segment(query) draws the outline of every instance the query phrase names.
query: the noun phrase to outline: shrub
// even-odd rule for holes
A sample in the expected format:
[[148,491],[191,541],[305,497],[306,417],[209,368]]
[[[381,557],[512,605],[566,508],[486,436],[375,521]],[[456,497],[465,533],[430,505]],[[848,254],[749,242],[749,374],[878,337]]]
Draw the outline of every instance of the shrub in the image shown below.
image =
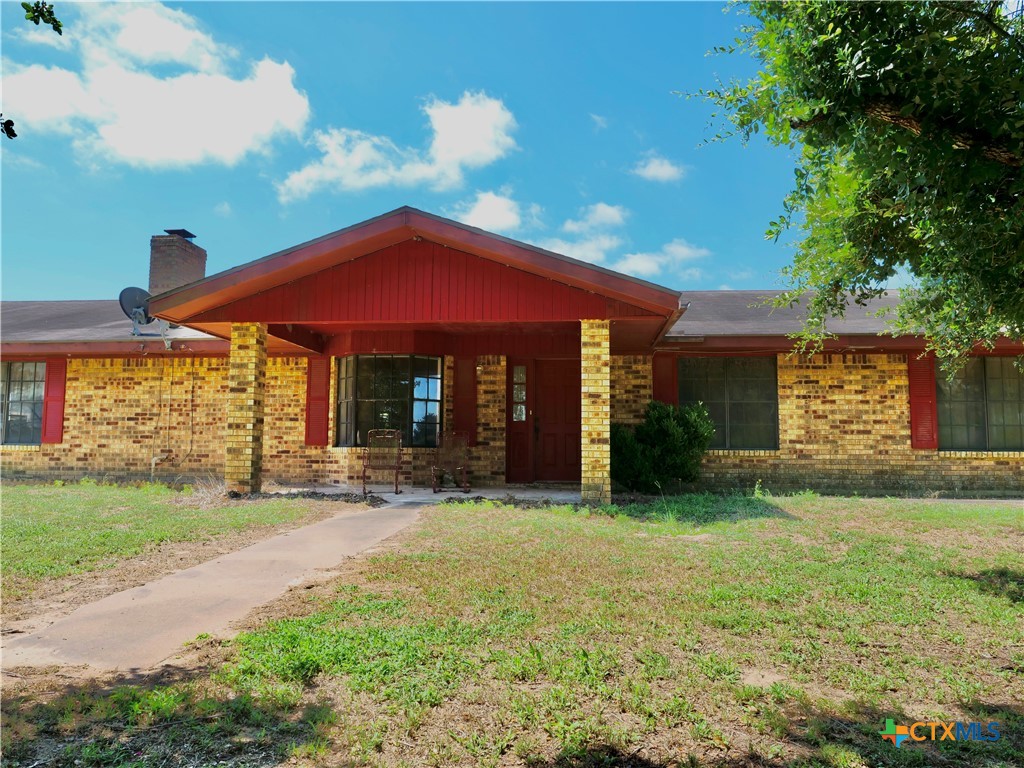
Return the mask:
[[701,459],[707,451],[714,433],[714,426],[704,406],[700,403],[679,407],[653,401],[648,404],[643,422],[633,427],[613,423],[611,433],[611,464],[612,480],[630,490],[645,493],[656,493],[666,487],[681,482],[692,482],[699,478]]

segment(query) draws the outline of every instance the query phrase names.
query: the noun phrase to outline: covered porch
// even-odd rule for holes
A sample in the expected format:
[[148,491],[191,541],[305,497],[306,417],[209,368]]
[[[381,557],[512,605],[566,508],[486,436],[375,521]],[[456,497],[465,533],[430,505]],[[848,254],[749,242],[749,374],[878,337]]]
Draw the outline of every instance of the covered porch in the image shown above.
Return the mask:
[[276,415],[267,405],[268,357],[305,357],[305,456],[322,464],[327,481],[348,486],[360,468],[367,429],[386,427],[404,432],[403,480],[421,485],[431,462],[438,433],[452,429],[468,436],[472,482],[477,486],[535,482],[577,484],[584,501],[610,501],[611,356],[648,354],[681,313],[677,292],[408,208],[403,209],[154,297],[150,311],[157,316],[231,341],[224,477],[233,490],[259,491],[265,472],[265,434]]

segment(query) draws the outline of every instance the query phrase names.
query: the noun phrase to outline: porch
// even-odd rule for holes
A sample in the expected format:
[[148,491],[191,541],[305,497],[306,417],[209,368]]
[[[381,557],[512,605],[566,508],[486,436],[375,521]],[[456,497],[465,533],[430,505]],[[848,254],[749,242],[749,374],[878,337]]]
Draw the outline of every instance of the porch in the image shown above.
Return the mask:
[[[402,493],[396,496],[387,482],[372,482],[370,489],[371,494],[381,496],[391,503],[426,505],[435,504],[447,499],[483,499],[499,502],[510,498],[535,502],[549,501],[556,505],[581,503],[581,494],[578,486],[551,486],[531,484],[511,484],[496,486],[473,487],[468,495],[448,484],[440,493],[434,493],[430,486],[414,485],[401,487]],[[361,485],[277,484],[268,492],[284,494],[308,491],[330,495],[336,494],[361,493]]]
[[243,492],[259,491],[264,475],[265,433],[274,431],[275,412],[266,405],[268,356],[306,357],[305,456],[322,463],[332,484],[353,484],[368,429],[397,428],[404,432],[406,481],[423,483],[438,431],[455,429],[469,437],[474,484],[553,482],[578,483],[585,502],[610,501],[611,355],[648,355],[681,313],[678,292],[407,208],[154,297],[150,309],[154,315],[230,341],[225,477],[230,487]]

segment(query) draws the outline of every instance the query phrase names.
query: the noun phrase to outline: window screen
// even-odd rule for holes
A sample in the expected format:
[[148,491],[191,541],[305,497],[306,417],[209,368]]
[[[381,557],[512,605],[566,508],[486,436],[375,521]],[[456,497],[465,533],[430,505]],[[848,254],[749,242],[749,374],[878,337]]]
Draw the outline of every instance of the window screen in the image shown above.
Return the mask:
[[703,401],[715,426],[715,433],[710,448],[715,449],[752,450],[773,450],[778,448],[778,404],[776,358],[753,357],[724,358],[679,358],[679,401],[681,405]]
[[971,359],[951,380],[941,369],[936,370],[939,448],[944,450],[1012,451],[1024,449],[1024,376],[1014,365],[1014,357],[979,357]]
[[22,444],[33,445],[41,443],[43,405],[45,381],[45,362],[11,362],[0,364],[0,428],[2,428],[2,443],[7,444]]

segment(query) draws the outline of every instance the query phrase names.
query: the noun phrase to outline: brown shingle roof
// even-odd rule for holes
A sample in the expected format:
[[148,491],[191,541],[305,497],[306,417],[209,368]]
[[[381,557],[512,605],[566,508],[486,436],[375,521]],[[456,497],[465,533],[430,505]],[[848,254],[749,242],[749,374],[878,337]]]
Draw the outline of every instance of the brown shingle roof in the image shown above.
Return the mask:
[[[144,327],[142,336],[132,336],[132,322],[125,316],[117,300],[73,300],[69,301],[0,301],[0,342],[35,342],[39,343],[160,340],[160,334],[156,323]],[[167,336],[173,340],[197,340],[215,338],[197,331],[185,327],[168,329]]]
[[[683,291],[681,301],[690,303],[688,309],[665,336],[668,341],[684,336],[784,336],[801,330],[806,307],[803,301],[791,307],[779,308],[764,305],[765,300],[779,295],[781,291],[763,290],[745,291]],[[828,324],[829,331],[837,335],[854,334],[878,335],[885,331],[893,310],[899,303],[899,291],[887,291],[884,295],[872,301],[865,307],[850,303],[844,318],[831,320]],[[886,310],[886,315],[879,317],[874,314],[879,310]]]

